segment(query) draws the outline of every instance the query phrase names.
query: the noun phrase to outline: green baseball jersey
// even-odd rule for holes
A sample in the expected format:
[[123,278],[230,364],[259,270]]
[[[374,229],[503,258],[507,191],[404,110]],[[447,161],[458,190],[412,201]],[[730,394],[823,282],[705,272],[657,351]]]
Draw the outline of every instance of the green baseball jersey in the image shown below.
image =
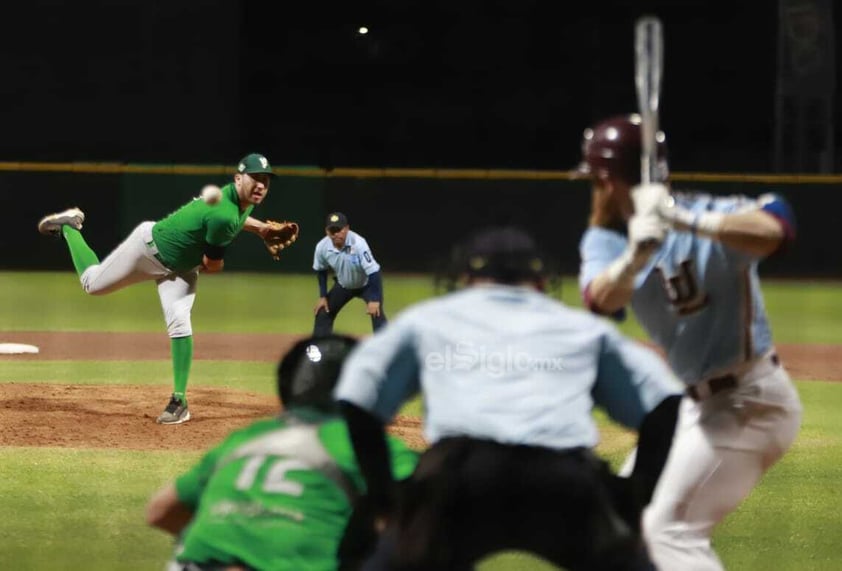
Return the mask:
[[[357,465],[345,422],[335,416],[327,416],[308,410],[298,409],[273,419],[262,420],[231,434],[219,445],[207,453],[197,465],[175,481],[179,500],[194,509],[194,517],[182,537],[175,559],[183,562],[233,564],[240,563],[259,570],[332,570],[337,568],[336,553],[351,511],[351,502],[364,488],[364,480]],[[418,456],[397,439],[389,436],[394,476],[405,479],[414,470]]]
[[250,205],[242,212],[239,206],[239,199],[233,182],[221,188],[221,200],[212,206],[199,199],[194,199],[155,224],[152,233],[160,258],[167,267],[176,271],[186,271],[201,265],[206,244],[217,246],[228,246],[241,231],[254,206]]

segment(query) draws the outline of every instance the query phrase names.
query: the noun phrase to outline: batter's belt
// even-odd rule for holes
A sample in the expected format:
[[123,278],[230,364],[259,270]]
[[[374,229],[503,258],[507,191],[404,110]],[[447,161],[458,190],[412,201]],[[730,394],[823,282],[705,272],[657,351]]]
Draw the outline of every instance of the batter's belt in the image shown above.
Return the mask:
[[[695,401],[702,401],[724,390],[735,388],[739,385],[739,376],[735,374],[727,374],[721,376],[710,378],[690,386],[686,387],[686,394]],[[769,360],[773,366],[779,366],[780,360],[775,352],[763,357],[764,360]]]

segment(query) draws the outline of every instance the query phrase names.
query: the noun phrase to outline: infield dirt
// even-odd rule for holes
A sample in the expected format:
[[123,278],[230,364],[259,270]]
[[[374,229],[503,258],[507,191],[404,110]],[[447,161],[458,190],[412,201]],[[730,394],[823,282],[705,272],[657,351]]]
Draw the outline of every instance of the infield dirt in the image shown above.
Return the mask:
[[[83,385],[48,383],[0,383],[0,446],[40,446],[142,450],[201,450],[219,441],[233,429],[244,427],[257,419],[278,414],[278,397],[233,389],[202,386],[200,378],[193,378],[187,390],[192,419],[182,425],[164,426],[156,424],[155,419],[169,399],[169,388],[161,385]],[[41,352],[31,355],[0,355],[0,362],[10,360],[166,360],[170,358],[168,337],[157,333],[18,332],[6,335],[15,342],[37,345]],[[300,337],[287,335],[196,334],[195,339],[195,360],[258,361],[274,362]],[[389,429],[403,438],[411,447],[424,448],[424,443],[418,418],[398,417]]]
[[[193,379],[187,391],[193,419],[183,425],[161,426],[154,422],[169,397],[168,387],[159,385],[80,385],[49,383],[0,383],[0,446],[45,446],[144,450],[203,449],[219,441],[231,430],[245,426],[256,419],[277,414],[277,397],[230,389],[201,386],[201,379]],[[168,337],[157,333],[17,332],[4,341],[38,345],[41,353],[33,355],[0,356],[0,360],[166,360],[170,358]],[[195,335],[195,359],[200,360],[264,361],[273,362],[297,340],[298,336],[263,334],[216,334]],[[842,352],[837,345],[778,345],[778,353],[792,378],[804,380],[842,381]],[[424,448],[420,422],[417,418],[398,417],[389,430],[404,438],[411,447]]]

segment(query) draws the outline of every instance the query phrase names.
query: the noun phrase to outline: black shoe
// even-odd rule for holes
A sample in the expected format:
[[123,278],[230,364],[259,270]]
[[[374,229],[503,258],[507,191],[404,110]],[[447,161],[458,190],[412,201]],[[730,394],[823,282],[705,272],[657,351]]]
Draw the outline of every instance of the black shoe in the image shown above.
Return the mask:
[[157,419],[157,423],[162,424],[179,424],[190,420],[191,416],[185,401],[173,394],[166,408]]

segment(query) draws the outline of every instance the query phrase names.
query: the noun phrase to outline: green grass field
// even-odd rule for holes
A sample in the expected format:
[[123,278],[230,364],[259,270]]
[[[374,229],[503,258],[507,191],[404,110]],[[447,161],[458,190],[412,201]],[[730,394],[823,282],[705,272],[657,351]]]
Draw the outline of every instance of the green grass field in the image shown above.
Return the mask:
[[[195,461],[200,453],[134,452],[120,450],[0,447],[0,569],[160,570],[170,553],[170,538],[144,525],[143,509],[149,494]],[[715,535],[715,546],[729,570],[842,570],[842,545],[838,543],[842,444],[842,384],[798,381],[805,408],[804,426],[793,449],[769,474],[739,510],[726,519]],[[154,286],[142,284],[104,298],[85,297],[72,273],[8,273],[0,273],[0,341],[14,341],[14,331],[61,330],[164,331]],[[202,277],[194,313],[194,328],[202,332],[306,333],[311,329],[316,287],[313,276],[224,274]],[[842,344],[840,287],[830,284],[767,282],[763,288],[777,342]],[[0,361],[0,394],[6,382],[110,383],[115,378],[130,384],[158,383],[169,376],[169,362],[102,361]],[[265,393],[271,390],[272,364],[197,361],[192,375],[207,384]],[[434,294],[429,278],[385,276],[386,310],[392,316],[405,306]],[[602,420],[604,434],[600,450],[616,464],[627,451],[633,438]],[[354,334],[368,334],[370,325],[361,302],[352,302],[337,319],[337,330]],[[511,553],[481,564],[482,570],[549,569],[531,558]],[[574,279],[569,277],[554,294],[572,305],[580,305]],[[621,328],[639,338],[640,328],[632,321]],[[417,404],[406,410],[418,414]]]

